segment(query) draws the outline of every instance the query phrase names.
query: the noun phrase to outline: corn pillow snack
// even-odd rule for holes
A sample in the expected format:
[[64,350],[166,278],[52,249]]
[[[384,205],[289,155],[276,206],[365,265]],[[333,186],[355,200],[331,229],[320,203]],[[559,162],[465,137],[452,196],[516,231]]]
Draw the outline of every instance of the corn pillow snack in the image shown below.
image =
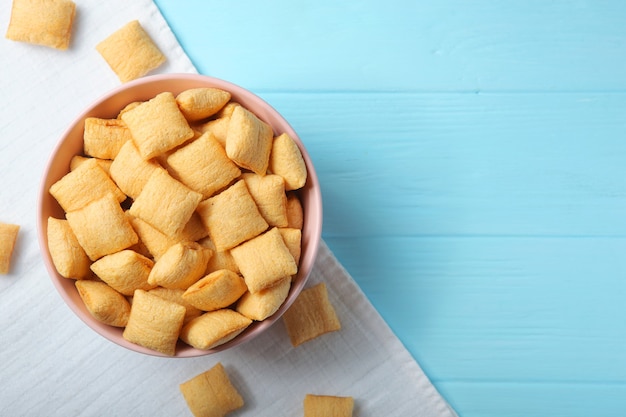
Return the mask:
[[19,225],[4,223],[0,223],[0,274],[4,275],[9,273],[12,256],[20,227]]
[[137,234],[141,243],[144,245],[152,257],[156,262],[171,246],[179,242],[174,238],[168,237],[144,221],[131,215],[127,212],[126,212],[128,220]]
[[192,320],[183,327],[180,334],[180,338],[186,343],[195,348],[205,350],[214,348],[231,340],[248,327],[253,321],[231,309],[221,309],[205,313]]
[[279,228],[279,231],[286,245],[298,266],[301,254],[301,249],[302,233],[300,229],[292,228]]
[[272,228],[267,232],[252,239],[232,249],[231,253],[237,264],[244,278],[249,291],[255,293],[264,289],[272,286],[285,277],[297,274],[298,267],[287,246],[286,246],[278,228]]
[[196,243],[177,243],[172,246],[159,258],[150,272],[148,281],[151,285],[174,289],[186,289],[200,279],[204,274],[208,260],[212,255],[211,250]]
[[282,177],[275,175],[267,175],[263,176],[252,173],[244,173],[242,177],[262,216],[270,226],[285,227],[288,225],[287,211],[287,198],[285,192],[285,184]]
[[230,101],[210,120],[201,124],[196,127],[200,132],[204,133],[209,132],[213,134],[221,146],[225,148],[230,118],[235,107],[240,106],[240,104],[232,101]]
[[227,189],[216,195],[200,203],[197,209],[217,251],[222,251],[230,249],[241,243],[258,235],[267,229],[268,225],[261,215],[243,180],[239,180]]
[[198,213],[194,211],[190,219],[184,227],[182,231],[175,237],[176,240],[186,242],[196,242],[208,236],[208,230],[204,226],[202,219]]
[[170,289],[162,287],[156,287],[149,290],[149,294],[156,295],[166,300],[174,302],[181,305],[185,307],[186,311],[184,320],[184,324],[188,323],[191,320],[201,315],[203,311],[193,306],[186,301],[182,297],[184,290],[180,289]]
[[169,154],[166,159],[167,168],[171,175],[191,189],[202,194],[204,198],[209,198],[216,192],[224,188],[241,174],[239,167],[228,158],[223,148],[211,133],[204,133],[198,138]]
[[73,23],[76,11],[75,3],[69,0],[13,0],[10,20],[6,34],[6,39],[40,45],[62,50],[68,49],[70,42]]
[[231,254],[229,250],[218,252],[209,237],[198,240],[199,244],[212,250],[213,251],[213,255],[209,260],[205,274],[207,275],[212,272],[222,269],[227,269],[237,273],[239,273],[239,269]]
[[147,160],[160,155],[180,145],[194,136],[194,132],[178,108],[174,95],[168,91],[157,95],[153,98],[121,114],[121,118],[130,130],[133,140],[142,158]]
[[214,272],[202,278],[192,285],[187,288],[183,295],[183,299],[192,305],[204,311],[212,311],[228,307],[239,299],[247,290],[244,280],[236,273],[226,269],[222,269]]
[[236,311],[245,316],[253,320],[262,321],[276,312],[287,298],[291,284],[291,277],[285,277],[277,283],[270,287],[255,293],[246,292],[237,302],[236,307]]
[[227,104],[231,98],[231,94],[227,91],[215,88],[204,87],[206,88],[194,88],[186,90],[177,95],[176,100],[181,111],[187,120],[191,122],[207,118],[215,114]]
[[333,307],[329,302],[327,290],[323,282],[311,287],[303,290],[282,317],[291,342],[294,347],[330,332],[340,330],[341,325]]
[[292,228],[303,229],[303,224],[304,218],[302,205],[299,199],[295,194],[291,193],[287,193],[287,210],[288,226],[286,227]]
[[152,40],[138,21],[135,20],[128,23],[124,26],[96,45],[96,49],[123,83],[139,78],[163,64],[167,59]]
[[354,399],[351,397],[344,397],[321,395],[306,394],[303,404],[304,410],[304,417],[353,417]]
[[105,324],[116,327],[125,327],[128,321],[130,310],[130,304],[126,298],[105,283],[97,281],[87,280],[77,280],[75,285],[81,298],[90,314],[99,321]]
[[190,411],[194,417],[224,417],[229,413],[244,406],[244,401],[240,394],[232,384],[222,364],[218,363],[210,369],[181,384],[179,388],[187,404]]
[[143,290],[137,290],[134,294],[129,319],[122,336],[130,342],[172,356],[176,353],[176,346],[186,313],[185,307],[175,302],[167,300]]
[[191,190],[181,183],[170,176],[165,169],[159,168],[152,173],[139,195],[134,201],[129,210],[130,214],[145,221],[158,230],[168,236],[174,236],[182,231],[193,214],[203,196]]
[[79,243],[93,262],[103,256],[117,252],[137,244],[139,240],[117,200],[110,193],[92,202],[80,209],[66,213],[66,218]]
[[110,176],[110,167],[113,161],[109,160],[80,156],[82,155],[74,155],[70,161],[70,171],[75,170],[78,166],[87,161],[91,159],[95,159],[99,166]]
[[102,168],[94,158],[90,158],[78,166],[75,170],[68,173],[50,187],[49,192],[66,212],[79,209],[91,202],[108,194],[114,195],[119,204],[126,199],[126,195],[122,192]]
[[287,191],[299,189],[305,185],[307,177],[307,171],[305,163],[301,153],[298,147],[291,137],[287,133],[283,133],[274,139],[270,156],[269,165],[269,170],[273,173],[281,176],[285,182],[285,188]]
[[230,120],[225,147],[228,157],[241,167],[261,175],[265,175],[269,163],[269,159],[273,141],[273,133],[271,127],[242,106],[237,106],[233,111]]
[[91,269],[97,276],[114,289],[124,295],[129,296],[133,295],[136,289],[149,290],[155,286],[148,283],[148,277],[153,266],[154,262],[148,258],[132,250],[127,249],[103,257],[96,261],[91,265]]
[[111,177],[122,191],[131,198],[136,199],[154,171],[158,169],[159,165],[155,162],[150,160],[147,161],[143,159],[132,141],[127,141],[120,149],[114,160],[112,162],[110,168],[110,173]]
[[65,278],[78,279],[84,279],[91,275],[90,267],[91,261],[79,243],[70,226],[67,220],[49,217],[47,221],[47,238],[49,251],[54,265],[59,274]]
[[95,117],[89,117],[85,119],[83,140],[84,138],[84,151],[86,155],[97,158],[111,160],[115,158],[124,143],[132,139],[130,132],[122,120],[116,119],[103,119]]

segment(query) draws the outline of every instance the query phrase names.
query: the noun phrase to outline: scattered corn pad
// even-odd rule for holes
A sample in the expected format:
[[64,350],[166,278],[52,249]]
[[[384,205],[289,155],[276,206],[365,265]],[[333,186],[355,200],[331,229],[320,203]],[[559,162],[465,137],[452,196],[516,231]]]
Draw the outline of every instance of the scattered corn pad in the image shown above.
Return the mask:
[[12,256],[20,227],[19,225],[4,223],[0,223],[0,274],[4,275],[9,273]]
[[157,68],[165,62],[166,58],[152,40],[138,21],[135,20],[128,23],[101,42],[96,47],[97,50],[123,83],[139,78],[151,71]]
[[16,41],[40,45],[62,50],[69,49],[73,24],[76,12],[75,3],[69,0],[13,0],[10,22],[6,34],[6,38]]
[[218,362],[214,367],[196,376],[180,385],[180,390],[192,414],[196,417],[223,417],[230,412],[243,407],[244,403],[243,399],[237,390],[232,384],[222,364]]
[[304,343],[327,333],[340,330],[341,325],[333,307],[329,300],[326,286],[323,282],[311,287],[303,290],[283,316],[283,320],[292,345],[296,347]]
[[353,417],[354,399],[351,397],[345,397],[322,395],[307,394],[303,402],[304,412],[304,417]]

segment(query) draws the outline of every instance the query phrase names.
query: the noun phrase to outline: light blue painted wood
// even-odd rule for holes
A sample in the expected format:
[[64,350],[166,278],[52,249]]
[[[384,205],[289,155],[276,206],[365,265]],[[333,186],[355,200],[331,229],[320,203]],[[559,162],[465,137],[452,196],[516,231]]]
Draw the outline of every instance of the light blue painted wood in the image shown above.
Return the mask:
[[623,76],[626,66],[622,58],[626,41],[626,16],[622,0],[529,0],[525,1],[465,0],[412,1],[400,0],[368,0],[341,2],[325,0],[292,2],[283,0],[267,2],[248,0],[219,2],[158,0],[158,4],[181,42],[201,72],[230,80],[252,89],[345,91],[354,90],[482,91],[487,90],[541,91],[626,89],[626,81]]
[[324,193],[324,239],[437,386],[462,417],[567,416],[622,416],[626,407],[626,321],[623,314],[626,289],[626,2],[615,0],[598,1],[572,0],[508,2],[485,0],[317,2],[220,2],[156,0],[189,56],[203,74],[225,78],[255,91],[285,115],[303,139],[315,162]]

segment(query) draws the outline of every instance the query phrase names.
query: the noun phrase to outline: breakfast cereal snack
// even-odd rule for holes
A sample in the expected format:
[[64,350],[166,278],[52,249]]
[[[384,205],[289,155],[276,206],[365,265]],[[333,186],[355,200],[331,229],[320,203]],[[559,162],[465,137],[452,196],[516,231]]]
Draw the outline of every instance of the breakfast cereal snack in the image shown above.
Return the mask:
[[9,273],[12,256],[20,227],[19,225],[4,223],[0,223],[0,274],[4,275]]
[[301,247],[302,233],[300,229],[294,228],[278,228],[279,231],[286,245],[294,259],[297,265],[299,264],[301,253]]
[[101,42],[96,47],[97,50],[123,83],[139,78],[158,67],[166,61],[166,57],[162,53],[155,44],[138,21],[135,20],[128,23]]
[[120,251],[138,243],[138,238],[121,207],[117,201],[110,193],[92,202],[80,209],[66,213],[66,218],[79,243],[93,262],[103,256]]
[[244,280],[236,273],[226,269],[222,269],[214,272],[202,278],[187,288],[183,295],[183,299],[192,305],[204,311],[212,311],[228,307],[239,299],[247,290]]
[[186,311],[184,320],[184,324],[201,315],[203,311],[193,306],[186,301],[182,296],[185,290],[179,289],[170,289],[162,287],[156,287],[147,291],[151,294],[156,295],[166,300],[174,302],[181,305],[185,307]]
[[217,251],[214,245],[208,236],[198,241],[199,244],[212,250],[213,251],[213,255],[208,262],[207,267],[205,274],[207,275],[212,272],[222,269],[227,269],[237,273],[241,272],[240,271],[229,250],[221,251]]
[[133,141],[126,141],[122,146],[115,158],[111,163],[110,170],[111,177],[122,191],[128,196],[134,199],[138,197],[153,172],[159,168],[158,164],[151,160],[144,160],[139,153]]
[[285,277],[277,283],[270,287],[255,293],[246,292],[237,302],[236,307],[236,311],[253,320],[262,321],[276,312],[287,298],[291,285],[292,277]]
[[218,310],[207,312],[186,324],[183,328],[180,334],[180,338],[186,343],[198,349],[207,350],[214,348],[231,340],[238,335],[252,323],[250,319],[233,310],[225,308]]
[[104,256],[96,261],[91,265],[91,269],[99,278],[121,294],[129,296],[133,295],[136,289],[148,290],[156,286],[148,283],[148,277],[153,266],[154,262],[148,258],[132,250],[127,249],[108,255]]
[[282,176],[285,182],[285,188],[287,191],[302,188],[306,182],[307,176],[306,166],[301,153],[298,147],[291,137],[285,133],[283,133],[274,139],[269,161],[269,169],[272,173]]
[[244,403],[243,399],[237,390],[232,384],[222,364],[218,363],[210,369],[198,375],[180,385],[180,390],[192,414],[196,417],[223,417],[232,411],[243,407]]
[[84,250],[80,245],[67,220],[49,217],[47,221],[47,238],[49,251],[54,265],[59,274],[65,278],[78,279],[84,279],[90,275],[90,260]]
[[222,251],[230,249],[249,239],[253,238],[267,229],[268,225],[261,215],[243,180],[239,180],[227,189],[199,204],[197,210],[201,217],[217,250]]
[[65,50],[69,47],[73,23],[76,11],[75,3],[70,0],[13,0],[10,20],[6,35],[7,39],[41,45],[61,50]]
[[130,223],[139,238],[139,241],[143,244],[150,254],[152,258],[156,261],[172,246],[179,242],[174,238],[167,236],[144,221],[131,215],[127,212],[125,212]]
[[261,120],[255,115],[242,106],[236,106],[230,118],[225,148],[228,157],[241,167],[252,171],[261,175],[265,175],[268,165],[273,139],[273,133],[271,127]]
[[125,327],[128,321],[130,310],[130,305],[127,299],[122,295],[105,283],[99,281],[85,280],[76,280],[75,285],[81,298],[90,314],[99,321],[105,324],[116,327]]
[[302,205],[299,199],[295,194],[291,193],[287,193],[287,210],[288,226],[286,227],[293,228],[302,229],[303,225],[304,217]]
[[78,166],[87,161],[91,159],[95,159],[98,164],[110,177],[110,167],[113,161],[109,160],[102,159],[82,156],[83,155],[74,155],[70,161],[70,171],[75,170]]
[[85,119],[84,125],[83,146],[85,154],[92,157],[111,160],[115,158],[124,143],[132,139],[130,131],[122,121],[118,119],[103,119],[95,117],[89,117]]
[[129,210],[130,214],[143,220],[167,236],[174,236],[181,232],[188,222],[202,199],[202,195],[190,189],[170,176],[164,168],[157,168],[151,175],[139,195],[134,201]]
[[304,417],[353,417],[354,399],[351,397],[345,397],[321,395],[306,394],[303,404],[304,410]]
[[215,88],[193,88],[184,91],[177,95],[176,100],[180,109],[187,120],[191,122],[202,120],[214,115],[228,103],[231,97],[230,92]]
[[272,228],[267,232],[244,243],[232,249],[231,253],[237,264],[244,278],[249,291],[255,293],[264,289],[272,286],[285,277],[297,274],[298,267],[295,261],[277,228]]
[[282,177],[275,175],[266,175],[262,176],[254,173],[244,173],[242,177],[262,216],[270,226],[285,227],[288,225],[287,209],[287,198],[285,192],[285,183]]
[[175,302],[169,301],[158,296],[142,290],[136,290],[134,294],[128,322],[123,332],[123,337],[130,342],[171,356],[175,354],[180,331],[184,321],[186,313],[185,307]]
[[283,316],[284,323],[291,342],[294,347],[327,333],[339,330],[341,325],[333,307],[329,302],[328,295],[325,283],[322,282],[312,287],[303,290]]
[[202,194],[204,198],[209,198],[216,192],[224,188],[240,175],[241,171],[237,165],[228,158],[223,148],[211,133],[204,133],[198,138],[169,154],[166,159],[166,164],[171,175],[193,190]]
[[225,148],[228,129],[230,122],[230,118],[235,107],[240,106],[240,104],[232,101],[230,101],[210,120],[195,127],[202,133],[210,132],[214,135],[218,142]]
[[130,130],[133,140],[142,158],[147,160],[160,155],[180,145],[186,141],[194,137],[194,132],[178,107],[174,95],[170,92],[163,92],[131,109],[122,113],[121,118]]
[[176,243],[167,250],[158,260],[154,265],[148,277],[148,283],[155,286],[158,285],[166,288],[181,289],[186,289],[200,279],[206,270],[207,261],[212,255],[211,250],[196,243]]
[[49,192],[66,212],[79,209],[91,202],[108,194],[113,195],[119,204],[126,199],[126,195],[122,192],[102,168],[94,158],[93,157],[81,164],[74,170],[68,173],[50,187]]

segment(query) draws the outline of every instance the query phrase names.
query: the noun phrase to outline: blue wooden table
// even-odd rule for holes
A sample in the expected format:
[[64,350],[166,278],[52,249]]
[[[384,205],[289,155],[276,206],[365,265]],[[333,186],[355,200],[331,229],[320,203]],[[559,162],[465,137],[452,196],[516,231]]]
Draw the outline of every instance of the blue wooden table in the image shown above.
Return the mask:
[[259,94],[288,118],[312,154],[323,189],[325,241],[460,416],[625,416],[626,408],[626,4],[623,0],[515,1],[473,0],[262,2],[246,0],[232,2],[159,0],[155,1],[200,73],[230,80]]

